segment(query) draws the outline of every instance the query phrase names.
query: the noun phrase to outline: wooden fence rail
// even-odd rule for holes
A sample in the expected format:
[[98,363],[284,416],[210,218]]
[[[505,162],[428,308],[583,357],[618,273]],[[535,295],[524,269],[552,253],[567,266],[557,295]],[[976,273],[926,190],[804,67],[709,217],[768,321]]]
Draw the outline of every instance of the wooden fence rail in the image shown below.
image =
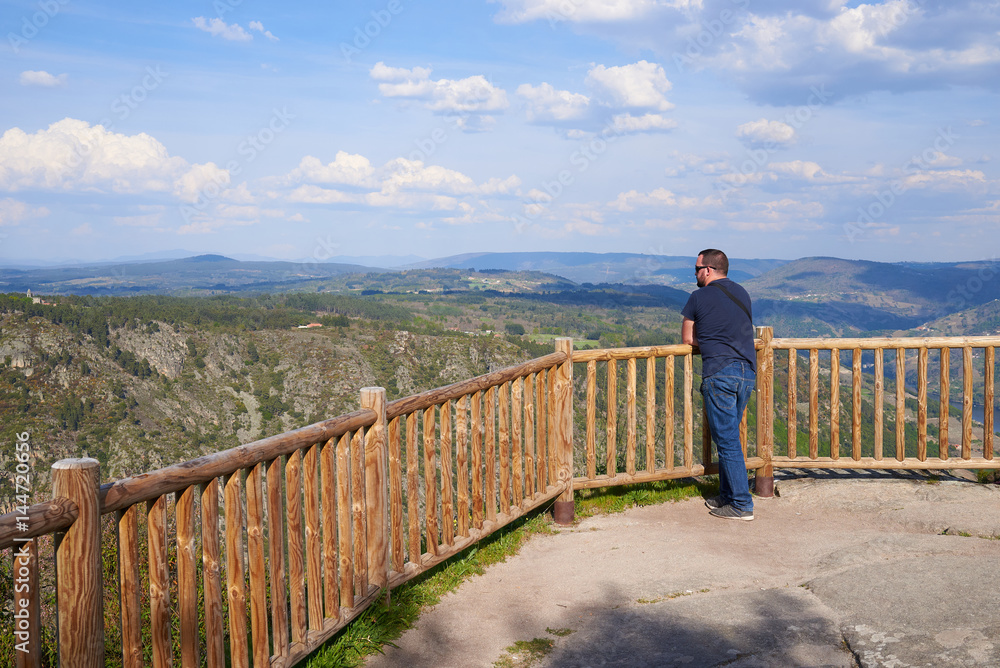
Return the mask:
[[[696,385],[701,367],[696,350],[684,345],[573,351],[571,339],[558,339],[555,353],[510,368],[388,403],[382,388],[362,388],[358,411],[287,433],[102,486],[95,460],[62,460],[53,467],[53,499],[0,516],[0,549],[10,549],[18,575],[31,583],[29,595],[14,606],[30,651],[17,653],[18,666],[42,666],[38,538],[54,534],[60,665],[189,666],[294,666],[390,589],[400,585],[531,511],[551,504],[557,522],[573,521],[573,490],[693,476],[717,471]],[[749,469],[756,470],[757,494],[772,494],[772,468],[999,468],[994,436],[996,337],[873,339],[776,339],[766,326],[757,330],[758,387],[740,427]],[[102,562],[102,549],[113,551],[114,570]],[[960,417],[953,421],[952,397],[961,397]]]

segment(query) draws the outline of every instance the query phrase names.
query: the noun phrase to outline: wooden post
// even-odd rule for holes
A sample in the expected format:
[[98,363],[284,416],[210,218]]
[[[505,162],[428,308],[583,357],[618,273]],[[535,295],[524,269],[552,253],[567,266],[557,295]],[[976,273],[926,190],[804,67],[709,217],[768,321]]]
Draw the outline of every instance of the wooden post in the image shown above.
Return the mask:
[[563,492],[554,503],[554,518],[557,523],[564,525],[572,524],[574,518],[573,471],[573,363],[572,359],[573,347],[573,339],[568,337],[558,337],[555,342],[557,352],[566,352],[567,358],[557,369],[553,389],[555,409],[555,422],[551,426],[554,433],[554,454],[558,463],[556,484],[564,486]]
[[361,389],[361,406],[372,410],[377,414],[375,424],[366,431],[365,452],[365,480],[369,582],[382,589],[387,586],[389,567],[388,504],[388,450],[386,424],[386,390],[380,387],[367,387]]
[[[948,459],[949,445],[950,371],[950,349],[946,347],[940,349],[939,392],[939,415],[938,424],[939,458],[943,460]],[[987,407],[992,404],[986,403]]]
[[224,487],[225,541],[228,608],[229,614],[229,640],[231,663],[234,667],[243,668],[249,665],[249,658],[247,640],[246,598],[243,530],[244,520],[242,508],[242,487],[240,471],[236,471],[225,479]]
[[224,642],[225,636],[223,624],[219,524],[219,482],[216,477],[200,486],[201,498],[202,566],[204,597],[207,668],[224,668],[225,664]]
[[122,658],[124,668],[143,668],[143,647],[141,637],[141,614],[138,515],[139,509],[138,505],[133,505],[117,513],[118,523],[118,542],[119,580],[121,615]]
[[768,498],[773,496],[773,469],[772,465],[773,445],[773,351],[771,344],[773,337],[773,327],[757,327],[757,336],[764,343],[758,354],[757,383],[757,456],[763,459],[763,466],[755,471],[755,493],[761,497]]
[[177,596],[180,615],[180,631],[181,663],[185,666],[199,666],[197,563],[197,551],[195,539],[195,516],[194,497],[197,490],[193,485],[175,494],[176,532]]
[[788,349],[787,398],[788,403],[787,412],[786,442],[787,456],[792,459],[797,458],[797,353],[796,349]]
[[52,492],[54,498],[67,498],[78,507],[78,517],[63,536],[56,551],[58,627],[60,665],[65,667],[96,668],[104,665],[103,590],[102,574],[100,508],[97,495],[100,479],[99,461],[87,458],[61,460],[52,465]]
[[874,459],[880,461],[883,457],[884,378],[884,357],[882,348],[879,348],[874,351],[875,356],[874,369],[874,436],[873,453]]
[[987,460],[993,460],[994,424],[994,413],[991,409],[994,404],[995,347],[987,346],[985,350],[984,385],[984,395],[983,452],[982,456]]

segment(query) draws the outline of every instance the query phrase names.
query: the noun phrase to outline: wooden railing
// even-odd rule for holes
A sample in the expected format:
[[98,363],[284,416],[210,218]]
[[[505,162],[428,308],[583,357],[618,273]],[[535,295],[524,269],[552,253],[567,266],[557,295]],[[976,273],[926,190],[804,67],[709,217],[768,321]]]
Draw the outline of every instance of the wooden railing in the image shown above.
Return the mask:
[[[382,388],[363,388],[359,411],[209,456],[100,486],[96,460],[63,460],[53,466],[53,500],[0,516],[0,549],[12,550],[16,575],[28,583],[25,595],[15,600],[15,627],[27,640],[15,655],[20,666],[41,665],[42,612],[37,537],[59,534],[55,546],[59,663],[72,666],[125,665],[294,666],[379,598],[381,592],[410,580],[526,513],[552,503],[557,522],[572,521],[574,489],[686,477],[717,471],[695,381],[701,364],[689,345],[573,351],[571,339],[558,339],[556,353],[510,368],[388,403]],[[758,328],[758,388],[740,427],[749,469],[755,469],[757,494],[772,494],[773,468],[995,469],[993,412],[997,337],[876,339],[773,339],[770,328]],[[961,349],[961,437],[953,446],[948,437],[953,349]],[[109,557],[114,561],[113,582],[104,582]],[[977,428],[974,399],[986,407]],[[850,441],[841,434],[841,420],[850,424]],[[928,439],[937,440],[936,456],[929,456]],[[937,383],[931,381],[929,368],[938,363]],[[886,457],[885,444],[894,438],[895,448]],[[850,372],[840,365],[850,350]],[[927,432],[937,413],[937,435]]]

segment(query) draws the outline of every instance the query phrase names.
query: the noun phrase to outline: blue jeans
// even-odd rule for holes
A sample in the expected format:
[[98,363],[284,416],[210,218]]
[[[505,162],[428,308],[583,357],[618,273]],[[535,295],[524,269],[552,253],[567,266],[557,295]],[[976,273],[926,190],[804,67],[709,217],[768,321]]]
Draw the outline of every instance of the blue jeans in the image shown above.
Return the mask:
[[753,503],[748,484],[747,471],[739,436],[739,425],[755,384],[755,373],[748,362],[735,361],[728,364],[715,374],[703,379],[701,389],[706,413],[712,436],[717,446],[719,465],[720,493],[722,505],[729,504],[742,511],[753,511]]

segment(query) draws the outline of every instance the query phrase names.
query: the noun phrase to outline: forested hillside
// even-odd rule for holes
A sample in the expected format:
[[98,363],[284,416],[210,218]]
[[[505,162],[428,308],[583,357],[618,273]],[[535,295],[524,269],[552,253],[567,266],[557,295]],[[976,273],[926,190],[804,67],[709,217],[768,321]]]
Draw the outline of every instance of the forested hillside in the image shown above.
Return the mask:
[[[3,438],[12,443],[14,433],[29,432],[35,445],[37,489],[46,488],[49,464],[62,457],[89,456],[99,459],[105,479],[127,476],[292,429],[356,409],[361,386],[383,385],[392,399],[489,372],[553,351],[552,338],[566,334],[580,339],[579,345],[635,345],[677,341],[678,317],[647,295],[593,295],[576,303],[556,303],[527,295],[487,293],[371,295],[364,297],[308,293],[246,297],[46,297],[41,304],[19,295],[0,295],[0,412]],[[0,482],[0,497],[9,497],[8,480]]]

